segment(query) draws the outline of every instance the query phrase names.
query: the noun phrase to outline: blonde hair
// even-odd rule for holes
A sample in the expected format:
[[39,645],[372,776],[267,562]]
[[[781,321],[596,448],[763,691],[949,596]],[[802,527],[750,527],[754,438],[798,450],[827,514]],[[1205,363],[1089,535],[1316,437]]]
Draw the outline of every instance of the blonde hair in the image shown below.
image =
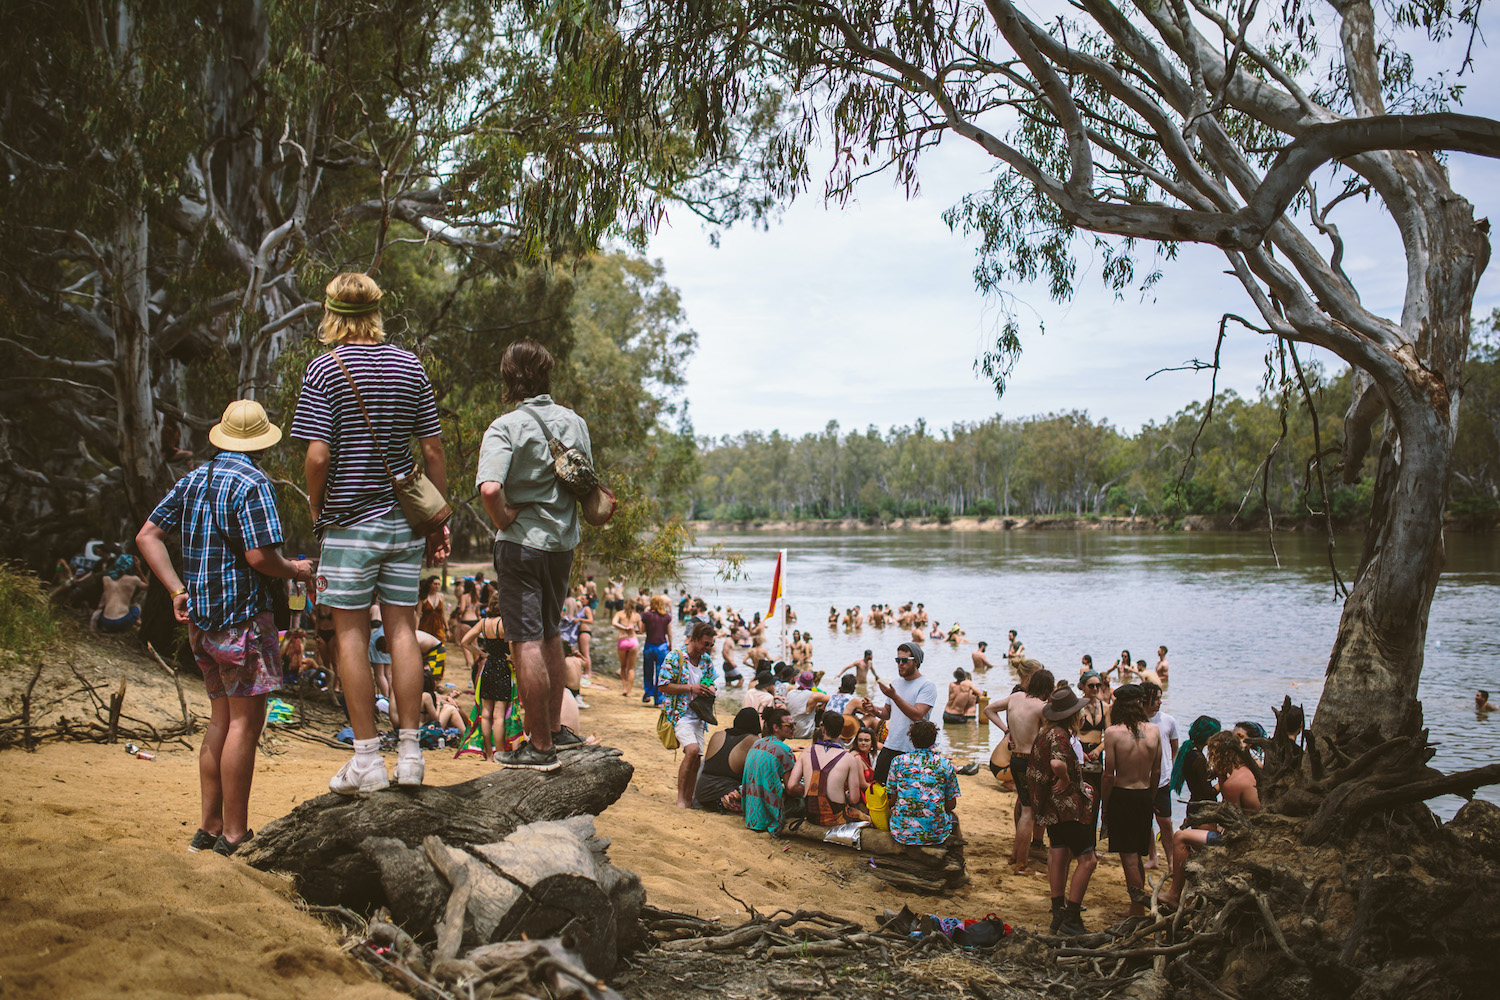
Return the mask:
[[[325,345],[338,345],[349,339],[383,342],[385,336],[379,309],[355,315],[342,315],[326,309],[318,329],[318,340]],[[341,273],[333,278],[325,288],[326,297],[340,302],[354,304],[378,302],[384,295],[373,279],[363,273]]]
[[654,613],[661,614],[667,613],[669,606],[668,599],[664,596],[659,594],[651,597],[650,602],[650,608]]

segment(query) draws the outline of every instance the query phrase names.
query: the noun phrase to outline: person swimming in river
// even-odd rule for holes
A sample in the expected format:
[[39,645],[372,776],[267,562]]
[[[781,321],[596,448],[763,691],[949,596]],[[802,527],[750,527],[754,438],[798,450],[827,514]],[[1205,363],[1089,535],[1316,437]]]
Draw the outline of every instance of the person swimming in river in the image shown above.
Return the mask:
[[973,683],[966,671],[961,668],[956,668],[953,673],[954,679],[948,686],[948,700],[942,715],[944,724],[960,724],[976,722],[978,717],[978,706],[983,694]]

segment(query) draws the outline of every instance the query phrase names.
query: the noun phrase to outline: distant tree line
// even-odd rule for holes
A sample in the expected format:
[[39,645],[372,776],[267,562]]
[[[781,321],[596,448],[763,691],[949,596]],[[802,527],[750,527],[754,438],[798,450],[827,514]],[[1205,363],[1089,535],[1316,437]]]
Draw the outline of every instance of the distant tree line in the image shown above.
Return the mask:
[[[1244,518],[1320,516],[1329,511],[1337,523],[1367,517],[1371,501],[1369,458],[1358,482],[1345,486],[1337,462],[1353,386],[1349,370],[1330,378],[1315,367],[1305,369],[1312,406],[1307,406],[1293,370],[1285,377],[1274,353],[1265,382],[1253,399],[1225,390],[1208,403],[1195,403],[1130,435],[1079,410],[1013,418],[1000,415],[936,430],[920,419],[914,425],[846,432],[833,420],[819,433],[794,437],[753,431],[716,439],[700,438],[693,517],[732,521],[775,518],[855,518],[869,520],[915,517],[1069,515],[1183,516],[1239,513]],[[1459,515],[1500,512],[1500,341],[1495,336],[1500,310],[1475,337],[1457,436],[1449,509]]]

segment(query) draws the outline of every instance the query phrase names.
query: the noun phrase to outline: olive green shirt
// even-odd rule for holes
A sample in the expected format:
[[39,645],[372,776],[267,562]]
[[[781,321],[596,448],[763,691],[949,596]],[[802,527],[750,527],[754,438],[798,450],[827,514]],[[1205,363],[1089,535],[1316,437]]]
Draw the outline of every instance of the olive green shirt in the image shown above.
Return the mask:
[[[496,534],[497,540],[506,540],[544,551],[571,551],[581,539],[576,499],[555,477],[552,456],[540,426],[527,412],[518,408],[497,418],[484,433],[477,464],[476,487],[492,481],[504,486],[506,503],[521,510],[513,523]],[[593,462],[587,424],[574,411],[554,402],[548,393],[524,400],[547,424],[552,433],[563,445],[578,449]]]

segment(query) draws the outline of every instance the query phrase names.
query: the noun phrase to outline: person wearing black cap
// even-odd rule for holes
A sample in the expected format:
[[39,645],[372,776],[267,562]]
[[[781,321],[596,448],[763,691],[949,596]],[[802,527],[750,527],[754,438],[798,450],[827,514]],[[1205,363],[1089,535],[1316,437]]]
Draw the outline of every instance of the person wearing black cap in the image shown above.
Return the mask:
[[928,719],[937,699],[936,685],[920,673],[923,656],[921,644],[907,642],[898,645],[896,659],[899,677],[893,684],[878,680],[879,688],[888,701],[877,709],[867,698],[863,703],[864,713],[889,721],[886,741],[877,759],[874,777],[875,783],[884,784],[892,761],[901,754],[915,749],[909,737],[910,725],[917,720]]
[[775,707],[786,707],[774,694],[775,676],[770,669],[761,669],[756,674],[753,688],[745,692],[742,702],[743,707],[753,709],[763,717],[766,708]]
[[[1038,734],[1027,776],[1035,808],[1035,822],[1047,832],[1049,842],[1048,871],[1052,901],[1051,932],[1072,936],[1087,934],[1080,914],[1082,899],[1097,864],[1094,829],[1091,823],[1090,789],[1083,780],[1081,762],[1072,745],[1083,701],[1070,685],[1065,684],[1053,692],[1043,712],[1043,726]],[[1069,866],[1075,858],[1077,863],[1070,882]]]

